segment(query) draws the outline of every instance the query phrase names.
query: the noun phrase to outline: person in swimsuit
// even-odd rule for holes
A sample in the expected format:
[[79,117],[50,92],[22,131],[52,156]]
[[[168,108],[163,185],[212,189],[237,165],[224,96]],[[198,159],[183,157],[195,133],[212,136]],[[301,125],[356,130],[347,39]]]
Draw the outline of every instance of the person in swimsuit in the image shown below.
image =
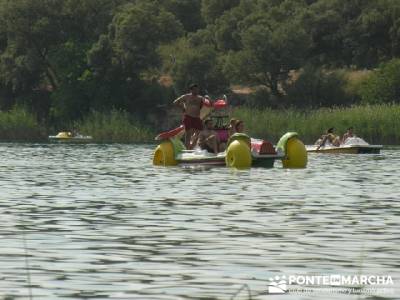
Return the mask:
[[353,128],[354,127],[350,127],[346,130],[348,131],[343,135],[342,140],[342,144],[344,144],[348,138],[354,137]]
[[204,121],[205,129],[201,131],[199,135],[198,142],[199,147],[203,150],[206,150],[211,153],[218,154],[219,146],[219,141],[217,133],[213,130],[213,122],[210,118]]
[[333,146],[339,147],[340,145],[340,138],[334,134],[335,128],[332,127],[327,130],[326,134],[321,137],[319,145],[316,150],[318,150],[323,146],[325,145],[328,140]]
[[184,108],[183,124],[185,127],[185,145],[187,149],[193,149],[194,145],[196,145],[198,136],[200,132],[203,128],[203,123],[200,117],[200,112],[203,105],[204,99],[203,97],[199,95],[199,88],[197,84],[192,84],[190,87],[190,94],[185,94],[176,99],[173,103],[180,106]]

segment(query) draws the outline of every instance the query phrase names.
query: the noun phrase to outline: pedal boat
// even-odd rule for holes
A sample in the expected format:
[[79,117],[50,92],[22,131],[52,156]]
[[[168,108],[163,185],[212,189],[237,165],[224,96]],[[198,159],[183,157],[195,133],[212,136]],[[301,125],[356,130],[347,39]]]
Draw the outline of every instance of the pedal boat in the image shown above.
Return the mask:
[[252,167],[260,167],[273,168],[275,160],[281,160],[285,168],[305,168],[307,164],[307,154],[305,146],[300,140],[297,133],[293,132],[289,132],[283,136],[275,147],[268,141],[256,139],[252,139],[245,134],[238,133],[233,135],[228,141],[226,151],[217,154],[209,153],[203,150],[186,150],[179,137],[172,137],[162,140],[160,145],[158,145],[154,153],[153,160],[153,164],[157,166],[196,165],[226,166],[238,169],[246,169]]
[[308,153],[327,153],[350,154],[379,154],[383,146],[381,145],[371,145],[361,138],[357,137],[353,137],[347,139],[344,144],[339,146],[335,146],[329,143],[323,146],[318,149],[318,144],[306,147]]
[[226,144],[226,151],[216,154],[199,149],[195,150],[187,150],[180,139],[184,133],[185,129],[183,125],[172,130],[163,132],[156,136],[155,140],[161,142],[156,148],[153,157],[153,165],[158,166],[195,165],[224,166],[240,169],[245,169],[255,166],[272,168],[276,160],[281,160],[285,168],[305,168],[307,164],[307,152],[305,147],[298,137],[298,133],[290,132],[282,136],[276,147],[266,140],[252,139],[244,133],[236,133],[229,138],[228,130],[226,126],[228,115],[226,109],[228,105],[226,95],[223,99],[219,99],[212,103],[208,100],[204,102],[200,112],[200,117],[203,121],[207,115],[216,120],[214,130],[218,136],[220,141]]
[[49,136],[49,140],[53,142],[58,142],[77,143],[81,143],[90,142],[94,139],[93,138],[92,136],[86,136],[78,134],[77,135],[73,135],[72,132],[59,132],[57,135],[53,136]]

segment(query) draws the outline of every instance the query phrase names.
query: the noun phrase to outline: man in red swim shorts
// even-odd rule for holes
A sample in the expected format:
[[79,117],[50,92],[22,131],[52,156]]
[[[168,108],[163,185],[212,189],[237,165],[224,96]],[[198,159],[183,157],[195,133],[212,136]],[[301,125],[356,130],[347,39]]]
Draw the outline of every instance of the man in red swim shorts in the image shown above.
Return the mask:
[[203,105],[204,98],[199,95],[199,89],[198,85],[194,84],[190,86],[190,93],[182,95],[173,102],[174,104],[182,106],[184,110],[183,123],[185,127],[185,145],[187,149],[192,149],[196,145],[198,136],[200,132],[203,128],[203,123],[200,117],[200,112]]

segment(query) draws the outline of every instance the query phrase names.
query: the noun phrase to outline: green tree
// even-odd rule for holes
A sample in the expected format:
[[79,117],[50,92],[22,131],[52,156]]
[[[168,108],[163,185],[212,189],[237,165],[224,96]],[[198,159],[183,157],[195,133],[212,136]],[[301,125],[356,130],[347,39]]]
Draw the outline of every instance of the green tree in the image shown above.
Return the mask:
[[226,12],[240,3],[240,0],[202,0],[201,12],[203,17],[207,24],[212,24],[218,19]]
[[227,63],[224,69],[226,74],[239,83],[254,85],[261,85],[267,87],[274,96],[282,97],[283,93],[280,84],[286,81],[290,71],[301,67],[304,63],[307,51],[310,46],[310,42],[309,37],[305,31],[294,22],[289,21],[278,26],[269,26],[265,23],[259,22],[244,30],[241,34],[241,39],[243,46],[242,50],[237,52],[233,52],[228,55]]
[[129,72],[136,75],[148,68],[157,66],[159,62],[157,48],[161,43],[173,40],[183,33],[182,26],[175,18],[173,14],[168,12],[162,7],[155,2],[148,2],[144,1],[137,4],[128,4],[121,7],[114,17],[109,27],[107,34],[101,35],[97,43],[94,44],[89,54],[90,61],[95,70],[98,71],[107,69],[109,65],[126,67],[125,71]]
[[33,4],[32,1],[24,0],[19,1],[2,1],[0,4],[0,18],[2,21],[1,34],[4,38],[3,50],[0,57],[1,80],[6,85],[11,84],[14,90],[29,90],[38,85],[43,75],[54,87],[58,86],[59,82],[56,70],[49,57],[49,49],[63,40],[63,36],[60,33],[62,26],[62,19],[58,14],[61,6],[54,1],[43,1]]
[[319,0],[307,10],[303,12],[301,26],[310,34],[312,41],[311,47],[309,54],[308,61],[318,66],[322,65],[335,66],[341,66],[352,59],[343,56],[344,48],[344,38],[343,27],[346,23],[338,7],[339,5],[339,1],[329,1]]
[[355,24],[354,35],[352,36],[358,43],[354,53],[354,63],[360,67],[372,67],[377,66],[380,62],[389,60],[391,59],[400,53],[400,49],[398,46],[398,37],[397,33],[399,29],[400,19],[400,1],[384,0],[378,0],[369,3],[362,11]]
[[370,68],[376,66],[379,62],[390,59],[399,54],[400,50],[398,42],[400,19],[400,2],[395,0],[320,0],[310,6],[308,10],[304,13],[302,25],[312,38],[313,46],[310,52],[310,59],[316,65],[321,65],[337,67],[346,66],[353,66]]
[[[91,43],[97,40],[99,34],[105,30],[110,20],[110,14],[115,9],[115,5],[106,0],[89,0],[84,2],[75,0],[57,1],[53,0],[35,1],[20,0],[14,1],[2,0],[0,4],[0,17],[2,24],[0,28],[1,45],[0,62],[0,86],[5,89],[2,94],[7,93],[14,101],[24,99],[29,103],[35,103],[34,108],[40,107],[45,111],[49,111],[49,106],[57,104],[58,95],[62,95],[66,102],[73,101],[74,111],[79,112],[79,107],[85,107],[86,103],[82,89],[73,93],[72,91],[80,85],[79,78],[87,70],[86,51],[91,47]],[[33,101],[39,92],[45,100],[51,93],[55,103],[48,102],[44,105]],[[6,92],[11,90],[13,94]]]
[[256,1],[243,1],[237,6],[236,6],[223,14],[223,15],[216,20],[215,25],[213,30],[217,47],[219,51],[226,52],[231,50],[235,51],[240,50],[241,46],[240,30],[243,25],[243,21],[248,16],[257,11]]
[[91,98],[97,101],[91,105],[99,110],[112,107],[125,109],[137,114],[148,105],[139,101],[142,89],[146,88],[145,80],[147,71],[160,66],[161,60],[157,48],[163,43],[173,40],[183,33],[182,25],[173,15],[155,2],[140,2],[136,4],[125,4],[115,15],[109,27],[108,33],[101,36],[88,53],[90,68],[84,79],[90,86]]
[[362,100],[366,103],[372,104],[389,103],[400,103],[400,59],[395,59],[380,65],[381,66],[368,77],[361,85],[360,89],[360,93]]
[[194,32],[200,28],[204,27],[204,21],[201,14],[201,0],[161,0],[159,3],[169,12],[175,15],[176,19],[181,22],[185,31],[190,32]]
[[148,68],[153,67],[158,65],[160,61],[156,50],[160,43],[169,41],[178,37],[182,32],[181,24],[175,19],[174,15],[168,12],[161,7],[153,3],[144,2],[139,4],[128,4],[115,16],[109,30],[109,38],[111,42],[114,53],[114,58],[119,60],[118,63],[122,65],[128,72],[136,75]]
[[222,72],[220,57],[212,45],[207,44],[197,45],[194,46],[185,38],[172,45],[163,49],[165,65],[169,64],[171,73],[178,93],[185,91],[191,83],[198,83],[202,89],[213,95],[217,95],[228,90],[229,83]]
[[346,86],[346,77],[340,72],[331,72],[312,66],[306,66],[301,72],[297,80],[286,89],[287,94],[285,98],[288,104],[297,108],[314,108],[336,106],[347,106],[353,104],[354,98],[346,92],[345,88]]

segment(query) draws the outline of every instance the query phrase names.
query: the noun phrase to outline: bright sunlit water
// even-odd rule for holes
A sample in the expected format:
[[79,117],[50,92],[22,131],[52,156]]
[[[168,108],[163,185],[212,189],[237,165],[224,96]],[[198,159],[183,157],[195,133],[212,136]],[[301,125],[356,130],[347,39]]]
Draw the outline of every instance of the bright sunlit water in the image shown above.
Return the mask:
[[[0,299],[28,299],[28,275],[25,256],[26,249],[31,278],[33,299],[229,299],[246,283],[251,291],[242,290],[234,299],[258,299],[397,299],[400,291],[400,148],[386,149],[379,155],[309,155],[309,168],[302,170],[284,170],[279,162],[274,169],[253,169],[246,171],[236,171],[225,168],[168,168],[152,167],[151,160],[154,145],[82,145],[0,144]],[[394,294],[377,298],[373,296],[321,295],[261,295],[266,292],[270,277],[292,274],[332,274],[355,275],[359,274],[392,275],[394,282]],[[27,246],[24,250],[24,236]]]

